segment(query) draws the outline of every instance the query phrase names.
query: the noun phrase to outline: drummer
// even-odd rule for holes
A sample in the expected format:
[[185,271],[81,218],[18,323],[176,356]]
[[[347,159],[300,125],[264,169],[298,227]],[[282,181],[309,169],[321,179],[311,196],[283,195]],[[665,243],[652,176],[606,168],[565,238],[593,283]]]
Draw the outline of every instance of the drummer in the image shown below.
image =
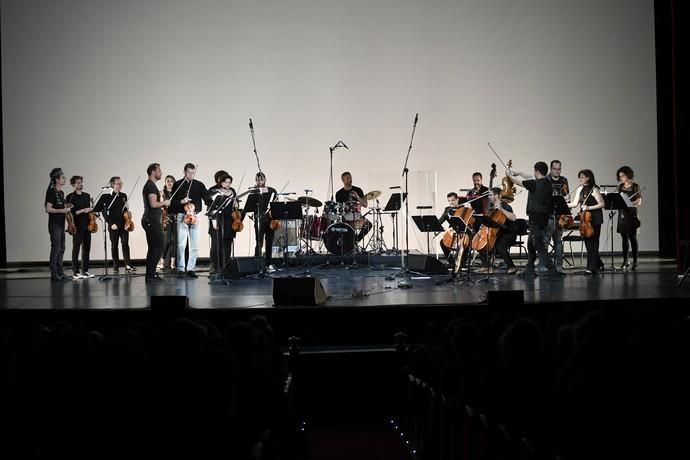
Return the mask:
[[[352,185],[352,176],[350,172],[346,171],[341,174],[341,179],[344,187],[337,191],[335,198],[338,203],[343,203],[345,207],[349,206],[356,209],[355,220],[351,221],[345,220],[345,222],[356,227],[361,229],[356,238],[357,242],[361,241],[370,230],[372,226],[371,222],[366,219],[361,217],[359,210],[360,206],[368,207],[364,192],[361,188]],[[343,215],[348,216],[347,212]]]

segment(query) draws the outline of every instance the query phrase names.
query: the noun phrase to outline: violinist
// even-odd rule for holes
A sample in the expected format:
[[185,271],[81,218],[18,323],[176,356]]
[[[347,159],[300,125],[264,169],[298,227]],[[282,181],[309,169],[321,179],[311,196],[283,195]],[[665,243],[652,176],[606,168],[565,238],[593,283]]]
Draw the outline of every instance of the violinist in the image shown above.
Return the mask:
[[147,171],[148,179],[143,188],[142,193],[144,208],[141,223],[146,235],[148,249],[146,259],[146,274],[145,279],[146,283],[157,282],[164,280],[156,273],[156,266],[161,256],[163,248],[163,236],[161,218],[162,208],[170,206],[170,199],[160,200],[160,193],[156,185],[162,175],[159,163],[153,163],[148,166]]
[[[174,216],[166,212],[162,214],[162,230],[163,234],[162,267],[164,273],[172,273],[174,269],[173,260],[176,256],[177,250],[177,226],[174,220]],[[172,175],[165,176],[165,184],[163,189],[160,193],[160,201],[170,200],[174,191],[175,179]],[[161,210],[166,209],[161,207]]]
[[119,243],[121,241],[126,273],[131,273],[137,270],[130,263],[129,233],[124,228],[125,222],[124,213],[129,206],[127,195],[121,191],[123,183],[119,176],[113,176],[110,180],[110,185],[113,190],[109,196],[106,195],[106,199],[104,211],[104,215],[108,228],[111,244],[111,252],[114,265],[114,273],[119,272]]
[[521,276],[526,280],[535,278],[535,263],[538,256],[541,265],[547,269],[546,280],[556,280],[560,277],[548,255],[545,243],[545,233],[552,207],[552,186],[546,177],[548,170],[546,162],[538,161],[534,166],[534,177],[518,171],[507,171],[506,173],[515,185],[521,186],[528,190],[527,209],[529,229],[528,250],[528,259],[527,264]]
[[50,173],[50,182],[47,188],[44,203],[46,212],[49,216],[48,227],[51,245],[50,256],[51,281],[68,281],[69,279],[64,275],[63,268],[63,257],[65,249],[65,230],[66,214],[71,212],[71,205],[67,204],[64,193],[62,189],[66,182],[66,178],[61,168],[54,168]]
[[274,188],[266,186],[266,177],[264,173],[260,171],[255,175],[255,181],[254,192],[260,194],[256,210],[252,210],[254,213],[254,227],[256,238],[255,253],[255,257],[261,257],[262,245],[265,241],[265,249],[266,271],[270,273],[276,271],[272,263],[272,250],[275,232],[271,227],[271,217],[269,214],[269,205],[277,196],[277,192]]
[[490,189],[482,184],[483,178],[481,172],[476,172],[472,174],[473,188],[468,191],[467,196],[468,201],[483,195],[485,195],[484,198],[472,202],[472,207],[475,213],[481,214],[485,214],[488,209],[490,199],[487,193]]
[[[517,239],[514,223],[517,218],[510,205],[502,202],[500,195],[502,190],[499,186],[491,189],[489,208],[490,214],[496,211],[500,212],[505,215],[506,221],[498,230],[497,238],[494,244],[495,253],[504,260],[506,267],[506,273],[511,274],[515,274],[517,270],[510,254],[510,249]],[[486,254],[482,252],[481,256],[485,266],[477,272],[485,272],[490,269],[489,265],[490,261]]]
[[237,194],[235,189],[231,187],[234,178],[224,171],[218,171],[214,176],[216,184],[208,189],[205,200],[208,209],[216,210],[223,206],[220,216],[216,214],[209,216],[210,221],[209,228],[209,234],[211,238],[211,248],[210,252],[211,268],[210,275],[220,272],[225,269],[225,267],[232,257],[233,242],[236,234],[232,227],[232,213],[236,206],[236,198]]
[[[91,278],[95,275],[88,273],[90,257],[91,234],[88,230],[89,215],[93,210],[91,203],[89,194],[83,191],[83,176],[71,176],[70,183],[73,188],[73,192],[66,196],[67,202],[73,204],[72,211],[76,232],[72,237],[73,244],[72,251],[72,259],[73,279],[77,280],[85,278]],[[80,273],[79,260],[79,256],[80,248],[82,253],[82,264]]]
[[[564,274],[563,265],[563,253],[564,255],[562,236],[563,238],[563,229],[559,226],[559,222],[555,215],[550,214],[547,229],[545,233],[545,244],[547,248],[553,239],[554,253],[555,258],[554,262],[556,269],[559,273]],[[569,193],[569,187],[567,178],[561,175],[562,165],[561,161],[557,160],[553,160],[550,164],[550,173],[546,176],[551,184],[553,196],[560,196],[567,197]]]
[[[602,210],[605,206],[605,202],[596,184],[594,175],[592,171],[587,168],[578,172],[578,177],[580,184],[573,194],[575,200],[567,205],[571,208],[579,208],[580,214],[581,235],[583,238],[587,252],[587,267],[585,271],[585,275],[591,275],[604,268],[604,264],[599,255],[599,240],[601,226],[603,223],[603,214]],[[588,224],[592,226],[591,236],[584,236],[588,233],[583,230],[583,226]]]
[[[209,217],[209,222],[208,231],[210,238],[210,265],[209,276],[215,275],[218,267],[218,251],[217,242],[218,238],[217,229],[217,219],[214,217]],[[214,185],[208,188],[207,192],[204,198],[207,210],[211,207],[216,197],[219,197],[219,191],[222,187],[221,177],[229,176],[228,171],[220,170],[214,174]]]
[[[619,184],[617,190],[620,193],[625,193],[631,200],[634,207],[621,210],[618,215],[617,232],[621,235],[622,241],[622,248],[624,259],[620,269],[625,270],[631,269],[636,271],[638,264],[638,247],[637,234],[640,223],[637,210],[641,205],[642,201],[640,185],[633,181],[635,172],[628,166],[623,166],[617,170],[617,177]],[[633,261],[631,267],[628,258],[629,249],[632,249],[632,257]]]
[[[450,219],[458,208],[459,206],[459,195],[455,192],[451,192],[447,194],[448,206],[446,206],[442,214],[439,218],[439,222],[442,224],[447,221],[450,225]],[[446,247],[443,243],[443,239],[440,240],[440,246],[446,258],[448,258],[452,248]]]
[[[207,192],[205,185],[194,178],[196,173],[196,166],[190,162],[184,165],[184,177],[173,185],[175,195],[172,199],[169,214],[174,215],[177,227],[177,254],[176,261],[178,277],[197,278],[195,271],[199,250],[198,242],[199,238],[199,224],[196,219],[196,215],[202,210],[202,201]],[[189,241],[189,258],[185,268],[185,252]],[[188,216],[188,222],[184,221]]]

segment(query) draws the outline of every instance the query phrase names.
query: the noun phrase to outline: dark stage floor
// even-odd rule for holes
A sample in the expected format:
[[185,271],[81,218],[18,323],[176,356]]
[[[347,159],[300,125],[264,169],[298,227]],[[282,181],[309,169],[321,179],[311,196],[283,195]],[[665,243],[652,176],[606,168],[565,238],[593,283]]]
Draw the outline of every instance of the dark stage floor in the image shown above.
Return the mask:
[[[535,280],[528,282],[514,276],[496,273],[487,281],[466,285],[457,282],[437,285],[448,276],[437,276],[411,279],[412,289],[398,288],[399,277],[392,280],[386,278],[399,272],[393,268],[372,268],[365,266],[356,269],[334,268],[314,268],[311,274],[321,279],[329,298],[324,307],[371,307],[474,304],[483,301],[489,290],[524,290],[525,303],[545,303],[632,298],[641,299],[690,297],[690,289],[676,287],[677,276],[675,262],[656,258],[645,258],[636,272],[603,273],[593,277],[580,274],[579,269],[567,270],[568,276],[558,281]],[[149,306],[150,296],[163,295],[183,295],[189,297],[190,306],[195,308],[232,309],[264,308],[273,306],[272,278],[235,280],[228,286],[209,285],[207,273],[201,271],[198,279],[179,279],[169,275],[162,283],[146,284],[143,275],[124,275],[118,280],[100,282],[95,278],[62,283],[50,282],[46,268],[25,271],[9,270],[0,275],[0,297],[4,309],[140,309]],[[297,275],[304,270],[302,266],[276,272],[273,277]],[[473,280],[479,280],[487,275],[473,274]]]

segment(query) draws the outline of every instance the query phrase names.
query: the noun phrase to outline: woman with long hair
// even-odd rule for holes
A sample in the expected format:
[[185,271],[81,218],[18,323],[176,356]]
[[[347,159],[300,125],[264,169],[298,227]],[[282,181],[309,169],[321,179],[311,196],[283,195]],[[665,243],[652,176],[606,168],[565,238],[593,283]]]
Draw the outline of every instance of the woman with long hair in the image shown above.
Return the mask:
[[571,208],[578,208],[581,215],[581,219],[586,218],[591,221],[591,225],[593,229],[591,236],[583,237],[584,243],[587,250],[587,266],[585,272],[586,275],[591,275],[602,269],[604,265],[599,255],[599,245],[601,225],[603,224],[603,214],[602,210],[605,206],[605,202],[596,183],[594,175],[592,171],[588,169],[584,169],[578,172],[578,177],[580,184],[573,194],[574,200],[567,205]]

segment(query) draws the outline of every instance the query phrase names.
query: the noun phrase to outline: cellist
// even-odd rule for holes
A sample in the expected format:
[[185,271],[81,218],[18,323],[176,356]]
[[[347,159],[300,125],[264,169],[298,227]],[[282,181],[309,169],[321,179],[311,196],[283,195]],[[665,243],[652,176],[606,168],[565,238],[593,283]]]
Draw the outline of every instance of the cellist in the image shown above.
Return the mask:
[[578,172],[578,177],[580,184],[573,194],[575,200],[567,205],[571,208],[580,207],[580,232],[585,244],[587,251],[587,266],[585,272],[586,275],[591,275],[604,268],[604,264],[599,255],[599,239],[601,226],[603,223],[603,214],[602,210],[605,206],[605,201],[596,184],[594,175],[592,171],[588,169],[584,169]]
[[[445,222],[449,222],[450,219],[459,205],[459,195],[455,192],[450,192],[447,194],[448,206],[444,210],[442,214],[439,218],[439,222],[442,224]],[[440,246],[446,258],[450,255],[451,249],[444,244],[441,238]]]
[[[499,186],[491,189],[489,208],[489,216],[493,215],[493,212],[499,212],[505,215],[505,223],[499,228],[494,246],[495,253],[503,259],[506,265],[506,273],[511,274],[515,274],[517,270],[510,254],[510,249],[516,239],[516,235],[514,223],[517,217],[510,205],[502,201],[500,197],[502,190]],[[480,253],[485,266],[477,271],[481,273],[489,270],[490,259],[487,253]]]

